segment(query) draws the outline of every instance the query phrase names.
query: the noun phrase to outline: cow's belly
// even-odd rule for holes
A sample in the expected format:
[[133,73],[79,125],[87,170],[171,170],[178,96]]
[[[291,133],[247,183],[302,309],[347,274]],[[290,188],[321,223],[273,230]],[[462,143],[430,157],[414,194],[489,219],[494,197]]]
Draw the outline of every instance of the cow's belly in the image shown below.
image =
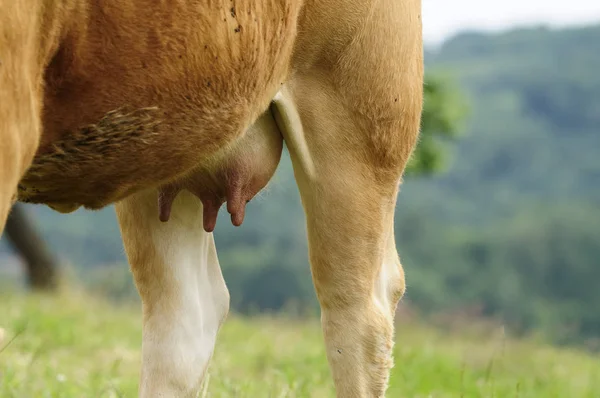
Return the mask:
[[[147,188],[156,188],[158,192],[158,216],[163,222],[169,219],[173,202],[180,192],[186,190],[197,196],[203,202],[204,214],[204,229],[210,233],[215,227],[218,211],[224,203],[234,225],[239,225],[243,222],[246,204],[261,190],[265,187],[275,172],[280,160],[283,146],[283,138],[270,111],[266,110],[247,130],[230,144],[220,148],[209,156],[198,160],[193,167],[175,175],[170,175],[164,180],[152,175],[154,171],[160,172],[160,163],[153,160],[136,165],[130,164],[130,158],[116,159],[106,163],[100,152],[96,161],[98,165],[104,164],[114,171],[108,172],[99,170],[88,176],[91,182],[99,184],[92,186],[94,190],[89,191],[75,184],[87,185],[86,176],[79,174],[80,165],[73,162],[73,157],[89,156],[85,151],[71,154],[68,158],[63,158],[60,151],[41,156],[44,161],[35,164],[23,179],[19,187],[19,199],[25,202],[46,204],[58,211],[65,213],[72,212],[83,206],[90,209],[98,209]],[[134,175],[148,178],[141,183],[129,185],[128,189],[122,189],[117,185],[111,185],[113,175],[119,175],[118,167],[131,168],[131,174],[119,174],[130,180]],[[70,175],[77,174],[75,179],[60,176],[61,170]],[[47,169],[53,172],[52,178],[47,178]],[[106,176],[106,180],[99,180],[99,175]],[[138,155],[134,152],[129,157],[134,158]],[[111,187],[115,187],[117,191],[110,191]],[[119,196],[108,196],[114,192]]]
[[[214,178],[244,174],[239,180],[252,185],[238,200],[247,200],[262,182],[274,159],[279,159],[282,139],[262,136],[259,128],[249,135],[244,134],[266,108],[282,83],[286,80],[296,31],[296,21],[300,3],[294,0],[221,2],[190,1],[151,10],[135,9],[133,1],[112,8],[103,1],[102,10],[91,8],[86,36],[78,35],[77,29],[66,39],[47,69],[43,117],[43,139],[33,165],[21,182],[19,193],[21,201],[50,204],[58,210],[69,211],[81,206],[98,209],[148,187],[181,186],[183,177],[204,183],[214,191]],[[243,148],[259,148],[251,163],[243,158]],[[126,23],[132,19],[138,22],[132,26]],[[220,186],[220,199],[226,190]]]

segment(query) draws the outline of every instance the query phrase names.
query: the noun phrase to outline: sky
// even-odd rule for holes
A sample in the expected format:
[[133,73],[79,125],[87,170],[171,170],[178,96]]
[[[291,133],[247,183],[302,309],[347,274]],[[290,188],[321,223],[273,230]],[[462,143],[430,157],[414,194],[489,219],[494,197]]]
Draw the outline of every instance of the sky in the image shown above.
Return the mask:
[[600,0],[422,0],[424,39],[426,43],[435,44],[462,30],[469,29],[492,31],[503,30],[511,27],[544,24],[551,26],[559,26],[578,25],[592,23],[600,23]]

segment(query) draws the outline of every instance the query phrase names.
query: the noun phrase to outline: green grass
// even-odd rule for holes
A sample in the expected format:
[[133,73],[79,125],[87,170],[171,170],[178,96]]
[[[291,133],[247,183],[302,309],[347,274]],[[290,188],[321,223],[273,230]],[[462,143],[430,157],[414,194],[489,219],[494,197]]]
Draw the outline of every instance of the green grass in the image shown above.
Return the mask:
[[[140,317],[136,306],[114,306],[83,294],[70,293],[56,297],[12,295],[0,295],[0,327],[4,329],[0,350],[0,397],[135,397],[137,393],[137,376],[139,371]],[[444,334],[428,327],[412,324],[397,327],[395,362],[388,397],[600,397],[600,359],[576,351],[560,350],[532,342],[508,340],[497,333]],[[222,330],[211,367],[207,397],[333,397],[333,388],[324,354],[319,325],[315,320],[303,321],[267,317],[248,319],[231,316]]]

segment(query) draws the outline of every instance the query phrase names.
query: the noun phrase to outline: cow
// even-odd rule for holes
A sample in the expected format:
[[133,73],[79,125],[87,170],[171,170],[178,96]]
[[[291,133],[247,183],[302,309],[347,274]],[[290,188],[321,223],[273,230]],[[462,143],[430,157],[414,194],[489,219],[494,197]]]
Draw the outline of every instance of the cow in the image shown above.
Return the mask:
[[246,204],[267,184],[279,163],[283,144],[288,146],[305,215],[312,277],[320,306],[325,349],[338,397],[384,397],[392,363],[395,307],[405,291],[405,280],[394,238],[394,212],[403,173],[418,140],[423,97],[423,60],[421,0],[0,0],[0,225],[3,229],[10,208],[16,200],[46,205],[65,214],[81,207],[94,210],[114,204],[127,257],[142,304],[142,364],[139,393],[143,397],[194,397],[203,382],[219,330],[229,311],[229,294],[220,269],[212,232],[219,209],[225,205],[234,225],[242,224]]

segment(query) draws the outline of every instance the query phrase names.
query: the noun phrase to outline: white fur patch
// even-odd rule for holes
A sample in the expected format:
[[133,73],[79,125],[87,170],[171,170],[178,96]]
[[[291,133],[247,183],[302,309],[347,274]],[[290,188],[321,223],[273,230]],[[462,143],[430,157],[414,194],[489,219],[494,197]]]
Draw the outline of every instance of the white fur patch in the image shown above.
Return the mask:
[[[165,276],[161,282],[161,292],[152,292],[153,302],[144,304],[153,308],[148,312],[144,323],[142,353],[143,366],[140,393],[141,397],[177,397],[196,396],[200,388],[213,352],[218,331],[229,309],[229,294],[220,270],[213,235],[203,230],[202,203],[188,192],[181,192],[174,203],[170,220],[165,223],[159,222],[157,210],[147,216],[155,220],[147,223],[151,228],[150,235],[155,249],[165,269]],[[155,205],[147,209],[156,209]]]

